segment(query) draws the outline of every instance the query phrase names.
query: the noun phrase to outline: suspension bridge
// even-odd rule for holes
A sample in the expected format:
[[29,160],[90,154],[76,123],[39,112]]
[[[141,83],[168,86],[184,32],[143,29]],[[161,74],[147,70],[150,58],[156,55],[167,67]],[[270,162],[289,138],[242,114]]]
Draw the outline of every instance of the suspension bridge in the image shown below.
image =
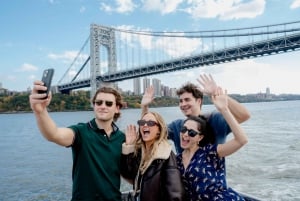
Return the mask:
[[[218,64],[251,58],[268,56],[283,53],[300,50],[300,21],[254,27],[220,30],[173,32],[169,31],[157,32],[146,30],[133,30],[129,28],[122,28],[110,27],[93,24],[90,27],[90,35],[67,70],[57,84],[57,90],[62,93],[68,93],[75,89],[91,87],[91,94],[94,94],[97,88],[102,84],[116,82],[151,75],[171,72],[204,66]],[[89,46],[89,54],[84,51]]]

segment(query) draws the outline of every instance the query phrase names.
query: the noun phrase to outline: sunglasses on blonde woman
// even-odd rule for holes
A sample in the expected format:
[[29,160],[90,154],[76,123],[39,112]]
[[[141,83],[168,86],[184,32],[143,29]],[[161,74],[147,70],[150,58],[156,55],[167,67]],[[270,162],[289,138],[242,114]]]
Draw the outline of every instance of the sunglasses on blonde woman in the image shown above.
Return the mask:
[[112,107],[113,103],[113,101],[108,101],[100,100],[96,100],[95,102],[94,100],[94,105],[101,106],[104,102],[107,107]]
[[188,134],[190,137],[194,137],[199,134],[201,134],[201,132],[198,132],[192,129],[189,129],[185,126],[183,126],[180,131],[180,132],[184,134],[184,133],[188,132]]
[[158,123],[154,121],[150,120],[149,121],[143,120],[138,120],[137,123],[139,126],[145,126],[147,123],[147,126],[151,127],[157,125],[158,125]]

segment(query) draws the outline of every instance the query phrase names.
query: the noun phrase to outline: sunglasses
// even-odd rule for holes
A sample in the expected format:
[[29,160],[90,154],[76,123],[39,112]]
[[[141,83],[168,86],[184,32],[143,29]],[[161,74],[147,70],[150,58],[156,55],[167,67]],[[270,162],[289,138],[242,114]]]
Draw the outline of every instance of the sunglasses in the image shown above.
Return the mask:
[[139,126],[145,126],[147,123],[147,126],[151,127],[157,125],[158,125],[158,123],[154,121],[150,120],[149,121],[143,120],[138,120],[137,123]]
[[95,104],[93,105],[101,106],[104,102],[107,107],[112,107],[113,103],[113,101],[107,101],[101,100],[97,100],[93,102]]
[[184,134],[184,133],[188,132],[188,134],[190,137],[194,137],[202,132],[198,132],[192,129],[188,129],[187,127],[183,126],[180,131],[180,132]]

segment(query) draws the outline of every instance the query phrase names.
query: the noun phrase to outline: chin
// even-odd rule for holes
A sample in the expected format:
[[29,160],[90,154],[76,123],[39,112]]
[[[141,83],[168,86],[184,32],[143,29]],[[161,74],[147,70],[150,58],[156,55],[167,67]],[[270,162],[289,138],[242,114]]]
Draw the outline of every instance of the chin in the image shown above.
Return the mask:
[[189,112],[184,112],[182,113],[186,116],[191,116],[193,114]]

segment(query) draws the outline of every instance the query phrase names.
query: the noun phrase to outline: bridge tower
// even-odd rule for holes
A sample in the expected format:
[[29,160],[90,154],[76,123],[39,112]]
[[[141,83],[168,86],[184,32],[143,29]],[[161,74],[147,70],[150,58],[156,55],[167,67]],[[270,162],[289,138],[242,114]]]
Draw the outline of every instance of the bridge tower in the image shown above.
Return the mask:
[[101,65],[100,50],[101,52],[100,46],[102,46],[106,49],[108,54],[107,57],[108,73],[116,72],[117,65],[116,50],[115,32],[113,28],[109,27],[102,26],[94,24],[91,24],[90,31],[90,75],[91,91],[90,93],[92,98],[96,92],[97,89],[102,85],[112,85],[112,83],[104,82],[101,80],[97,80],[97,76],[101,75]]

